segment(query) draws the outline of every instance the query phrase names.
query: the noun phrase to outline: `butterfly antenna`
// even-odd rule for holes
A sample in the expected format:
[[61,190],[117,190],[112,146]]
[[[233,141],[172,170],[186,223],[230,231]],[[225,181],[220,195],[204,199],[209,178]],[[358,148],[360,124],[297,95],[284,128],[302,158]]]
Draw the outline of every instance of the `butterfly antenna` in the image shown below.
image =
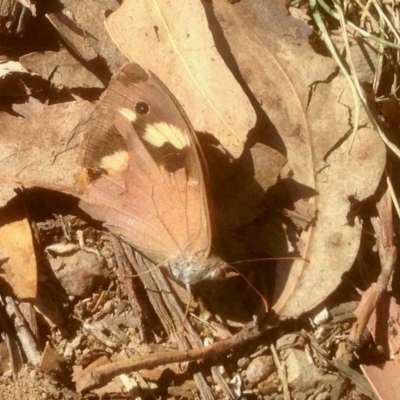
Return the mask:
[[229,264],[230,268],[231,268],[240,275],[243,280],[249,285],[260,298],[262,302],[266,313],[268,312],[269,308],[267,301],[260,291],[257,289],[255,287],[244,274],[241,273],[238,269],[234,267]]
[[300,256],[296,256],[294,257],[285,257],[267,258],[263,258],[247,260],[230,262],[229,263],[230,268],[231,268],[240,275],[245,282],[251,287],[260,298],[263,303],[266,312],[268,312],[269,307],[267,301],[259,290],[257,290],[253,284],[249,281],[247,277],[243,274],[236,268],[231,265],[234,264],[245,263],[257,261],[276,260],[302,260],[309,263],[309,260],[306,259]]
[[304,258],[300,256],[294,256],[292,257],[281,257],[265,258],[261,258],[246,260],[229,262],[229,265],[235,264],[250,263],[256,261],[263,261],[282,260],[300,260],[304,261],[308,263],[310,262],[309,260]]

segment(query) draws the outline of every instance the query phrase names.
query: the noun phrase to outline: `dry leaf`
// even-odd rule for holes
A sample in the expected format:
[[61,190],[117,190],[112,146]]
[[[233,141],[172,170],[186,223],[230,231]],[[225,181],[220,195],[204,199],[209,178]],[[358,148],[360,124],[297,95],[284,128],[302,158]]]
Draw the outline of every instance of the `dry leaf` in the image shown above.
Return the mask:
[[164,82],[177,98],[187,113],[196,131],[212,133],[234,157],[238,157],[242,152],[248,131],[255,125],[255,114],[248,99],[219,54],[209,29],[204,9],[200,1],[194,0],[179,2],[168,0],[128,0],[106,20],[106,26],[113,40],[128,58],[151,70]]
[[285,164],[286,160],[282,155],[273,149],[261,143],[258,143],[249,150],[245,150],[239,159],[231,163],[227,158],[222,155],[214,154],[209,170],[211,178],[213,206],[215,207],[216,218],[219,226],[225,230],[234,230],[252,222],[264,213],[265,190],[276,182],[281,167]]
[[[374,310],[368,322],[367,327],[371,334],[376,344],[385,350],[385,354],[387,358],[393,358],[400,366],[400,338],[399,334],[400,330],[400,308],[395,299],[386,292],[382,294],[382,295],[377,306]],[[362,315],[370,297],[374,296],[376,290],[372,287],[363,293],[363,294],[360,304],[355,311],[355,313],[358,318]]]
[[363,200],[374,192],[382,174],[385,163],[385,148],[378,136],[371,128],[364,113],[360,122],[360,127],[351,148],[349,134],[352,128],[349,124],[353,115],[353,101],[344,78],[340,76],[328,82],[335,69],[333,61],[315,53],[309,44],[310,27],[290,17],[279,1],[269,1],[267,8],[263,2],[243,0],[233,6],[222,0],[215,0],[213,4],[216,15],[235,58],[241,74],[282,138],[287,152],[288,166],[292,172],[292,177],[300,184],[315,190],[319,195],[309,200],[310,205],[318,210],[316,225],[303,232],[297,244],[298,249],[307,261],[282,262],[278,267],[275,289],[275,311],[284,316],[296,316],[313,308],[327,297],[340,284],[342,274],[350,268],[357,254],[360,241],[361,225],[357,220],[348,222],[347,216],[350,209],[350,197]]
[[64,360],[63,357],[58,354],[57,351],[50,346],[47,342],[42,354],[41,355],[40,363],[39,366],[41,370],[47,373],[54,372],[54,371],[58,372],[62,372],[62,369],[60,365]]
[[[94,53],[104,61],[112,74],[118,73],[121,66],[127,61],[112,41],[109,36],[104,26],[104,21],[106,14],[118,8],[120,3],[116,0],[103,0],[99,1],[85,0],[78,1],[72,0],[63,0],[59,1],[66,7],[64,14],[69,20],[63,28],[68,29],[68,26],[75,25],[74,31],[78,33],[82,40],[79,45],[84,46],[76,49],[78,54],[82,51],[84,51],[83,47],[90,47]],[[65,43],[69,46],[68,39]],[[97,65],[100,69],[101,64]],[[70,34],[73,34],[72,29]]]
[[394,361],[390,360],[380,365],[362,365],[361,369],[371,385],[380,400],[400,400],[400,366]]
[[88,62],[95,60],[97,56],[97,54],[88,41],[86,37],[85,33],[74,21],[70,19],[68,15],[61,13],[53,13],[45,15],[54,28],[63,39],[77,56],[82,59]]
[[276,184],[277,180],[282,168],[284,167],[288,160],[280,153],[272,148],[266,146],[261,143],[256,143],[250,150],[252,157],[254,165],[254,177],[255,181],[259,183],[263,190],[266,190],[270,187]]
[[[361,369],[380,399],[385,400],[400,400],[400,340],[399,336],[400,326],[400,308],[395,299],[385,292],[381,298],[377,307],[372,314],[367,326],[374,339],[375,343],[385,351],[386,360],[379,364],[361,365]],[[364,301],[374,292],[374,288],[370,287],[363,295],[361,303],[355,312],[362,313],[362,306]]]
[[66,50],[65,49],[57,52],[49,51],[38,53],[32,53],[22,56],[20,59],[21,64],[27,69],[36,73],[45,79],[50,81],[53,85],[64,86],[70,89],[77,88],[104,88],[104,84],[91,72],[87,69]]
[[95,106],[85,101],[70,102],[47,107],[40,113],[25,119],[20,119],[4,113],[0,116],[0,130],[2,134],[2,139],[0,145],[0,181],[8,183],[6,193],[0,192],[0,197],[7,201],[10,195],[10,182],[19,182],[26,187],[35,186],[57,190],[67,193],[74,194],[78,193],[77,177],[78,167],[77,163],[79,146],[85,132],[84,124],[89,120]]
[[23,103],[16,103],[12,104],[12,110],[20,116],[27,118],[40,112],[46,107],[45,105],[34,97],[30,96],[31,97],[28,97],[27,101]]
[[32,240],[32,234],[29,222],[23,207],[14,204],[3,208],[0,212],[0,240],[1,252],[4,258],[1,263],[0,276],[12,290],[17,298],[21,300],[35,299],[37,295],[37,267],[35,253]]
[[45,82],[38,75],[28,72],[19,62],[11,61],[4,62],[0,62],[0,96],[3,97],[10,96],[15,97],[22,96],[26,96],[39,91],[43,90],[43,85]]

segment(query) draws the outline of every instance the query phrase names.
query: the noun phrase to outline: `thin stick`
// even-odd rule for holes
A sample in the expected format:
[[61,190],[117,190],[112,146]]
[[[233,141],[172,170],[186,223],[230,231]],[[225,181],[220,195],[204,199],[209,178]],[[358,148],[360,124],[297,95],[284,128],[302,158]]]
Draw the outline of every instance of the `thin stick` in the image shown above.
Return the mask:
[[283,365],[282,365],[280,361],[275,347],[271,340],[270,342],[270,347],[274,362],[277,368],[277,370],[280,380],[281,380],[284,394],[284,399],[286,400],[290,400],[291,398],[285,369]]
[[383,294],[387,289],[388,284],[390,277],[393,272],[394,266],[397,260],[397,249],[393,242],[394,235],[393,230],[393,226],[392,207],[389,189],[386,186],[386,191],[380,200],[377,206],[379,218],[372,218],[371,221],[377,236],[377,242],[381,266],[381,272],[375,285],[368,289],[363,295],[360,304],[355,312],[357,320],[353,325],[348,338],[359,344],[364,330],[372,314],[376,308]]
[[40,352],[33,336],[13,298],[9,296],[4,297],[5,310],[12,320],[14,324],[17,335],[20,341],[21,345],[28,360],[35,366],[39,364],[40,360]]
[[74,380],[78,381],[76,385],[78,393],[101,385],[109,381],[116,376],[144,369],[151,369],[163,365],[179,362],[185,362],[208,358],[232,351],[232,348],[258,338],[263,333],[269,328],[264,325],[263,329],[258,329],[257,324],[253,322],[245,327],[242,331],[228,339],[211,345],[207,347],[198,348],[180,351],[162,352],[133,357],[129,359],[103,365],[87,371],[83,371],[81,375]]

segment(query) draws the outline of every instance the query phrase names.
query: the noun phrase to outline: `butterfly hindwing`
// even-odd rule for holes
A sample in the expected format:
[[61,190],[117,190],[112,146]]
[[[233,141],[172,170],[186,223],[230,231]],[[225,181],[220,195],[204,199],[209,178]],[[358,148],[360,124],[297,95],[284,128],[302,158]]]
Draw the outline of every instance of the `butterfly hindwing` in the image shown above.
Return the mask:
[[121,236],[136,248],[157,263],[175,259],[186,253],[198,254],[207,259],[211,244],[211,226],[200,150],[190,123],[178,102],[159,79],[136,64],[128,64],[111,82],[96,112],[93,125],[85,140],[81,157],[81,163],[85,177],[85,189],[80,204],[91,216],[104,222],[111,232]]

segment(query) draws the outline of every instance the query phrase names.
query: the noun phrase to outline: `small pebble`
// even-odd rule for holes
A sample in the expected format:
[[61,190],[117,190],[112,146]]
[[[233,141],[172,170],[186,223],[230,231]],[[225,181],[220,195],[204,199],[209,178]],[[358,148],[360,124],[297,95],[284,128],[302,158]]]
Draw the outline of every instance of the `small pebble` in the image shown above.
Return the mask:
[[287,374],[287,380],[290,388],[299,393],[304,393],[308,390],[314,388],[318,382],[324,381],[324,378],[318,368],[314,365],[310,364],[306,354],[303,350],[293,348],[289,348],[281,352],[281,357],[285,362]]
[[252,360],[246,370],[246,376],[247,380],[252,387],[257,384],[263,380],[267,379],[270,374],[274,371],[275,367],[274,362],[272,356],[259,356]]
[[241,358],[237,361],[237,363],[238,367],[243,369],[247,367],[250,363],[250,359],[247,357],[243,357]]
[[257,387],[261,395],[266,396],[268,395],[269,396],[273,394],[278,392],[279,388],[278,384],[275,382],[268,379],[260,382]]
[[59,257],[49,259],[52,269],[59,282],[69,296],[85,297],[91,294],[95,287],[106,280],[109,276],[109,272],[105,266],[105,262],[104,259],[99,257],[95,254],[87,252],[83,250],[80,250],[69,256],[57,256]]

